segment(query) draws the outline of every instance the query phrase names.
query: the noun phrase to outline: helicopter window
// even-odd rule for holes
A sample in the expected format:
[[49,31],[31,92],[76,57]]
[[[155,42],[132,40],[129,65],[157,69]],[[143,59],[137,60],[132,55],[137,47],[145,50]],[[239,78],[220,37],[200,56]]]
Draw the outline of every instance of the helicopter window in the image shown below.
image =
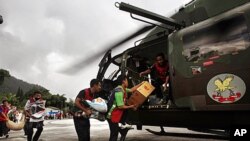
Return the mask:
[[111,63],[108,68],[104,75],[104,78],[106,78],[110,80],[111,80],[117,75],[119,75],[117,74],[121,72],[120,71],[119,66],[115,65],[116,64]]
[[138,55],[134,55],[132,58],[132,56],[127,60],[126,65],[126,69],[128,73],[129,79],[130,82],[131,80],[131,84],[135,85],[139,83],[144,80],[144,79],[139,76],[139,73],[146,70],[148,67],[146,63],[146,58],[144,57],[142,57]]
[[121,64],[122,60],[122,57],[118,57],[114,59],[114,63],[117,64]]
[[244,16],[243,15],[239,15],[229,19],[224,19],[216,23],[201,27],[201,25],[199,29],[195,29],[191,32],[186,33],[183,37],[184,50],[183,53],[187,61],[197,61],[206,59],[215,56],[220,56],[222,55],[238,53],[240,51],[247,49],[250,45],[249,37],[249,33]]

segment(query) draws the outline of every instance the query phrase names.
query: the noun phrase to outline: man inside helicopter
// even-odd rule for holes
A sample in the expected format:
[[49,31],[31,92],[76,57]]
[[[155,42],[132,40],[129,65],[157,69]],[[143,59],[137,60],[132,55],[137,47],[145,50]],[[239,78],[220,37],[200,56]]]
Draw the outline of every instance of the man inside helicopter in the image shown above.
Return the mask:
[[[167,102],[168,100],[168,98],[165,98],[163,94],[167,89],[168,84],[169,80],[169,66],[168,62],[165,58],[164,54],[162,53],[160,53],[156,55],[155,59],[156,59],[154,64],[146,70],[139,73],[140,77],[141,77],[147,74],[153,74],[153,78],[152,84],[155,88],[154,92],[152,93],[155,93],[157,98],[159,99],[159,102],[156,104],[162,104]],[[163,93],[161,88],[163,85]]]

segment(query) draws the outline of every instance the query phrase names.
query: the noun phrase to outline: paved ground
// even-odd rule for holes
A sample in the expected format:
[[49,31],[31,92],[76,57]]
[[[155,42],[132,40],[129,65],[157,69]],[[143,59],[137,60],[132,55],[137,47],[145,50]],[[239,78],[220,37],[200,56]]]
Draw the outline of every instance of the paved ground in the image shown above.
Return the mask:
[[[149,128],[153,130],[159,131],[161,129],[158,127],[144,127],[143,130],[130,130],[130,131],[127,136],[126,141],[143,141],[147,140],[154,141],[167,141],[165,140],[172,141],[220,141],[224,140],[213,135],[197,134],[197,132],[190,131],[184,128],[166,128],[164,129],[171,133],[167,136],[160,136],[154,135],[150,133],[144,129]],[[66,119],[62,120],[49,120],[45,121],[45,125],[44,130],[40,138],[40,141],[77,141],[77,136],[74,128],[73,121],[72,119]],[[109,135],[109,130],[107,122],[100,122],[96,120],[91,120],[91,141],[108,141]],[[2,140],[11,141],[26,141],[26,139],[23,135],[23,131],[11,131],[10,134],[9,132],[10,136],[8,139],[4,138],[0,138],[0,141]]]

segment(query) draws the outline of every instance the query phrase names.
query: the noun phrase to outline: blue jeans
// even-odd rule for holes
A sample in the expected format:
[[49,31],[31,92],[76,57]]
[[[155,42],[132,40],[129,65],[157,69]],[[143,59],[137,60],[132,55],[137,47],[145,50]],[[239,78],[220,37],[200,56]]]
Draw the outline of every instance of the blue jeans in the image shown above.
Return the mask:
[[75,117],[73,118],[76,132],[77,132],[78,138],[79,141],[90,141],[90,120],[88,118],[80,117]]

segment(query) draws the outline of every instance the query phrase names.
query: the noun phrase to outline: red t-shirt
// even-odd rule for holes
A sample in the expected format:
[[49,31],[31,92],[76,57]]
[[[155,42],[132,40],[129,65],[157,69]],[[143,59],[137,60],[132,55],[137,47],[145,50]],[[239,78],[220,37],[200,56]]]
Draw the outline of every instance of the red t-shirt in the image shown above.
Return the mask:
[[94,94],[92,94],[90,88],[86,88],[88,89],[81,90],[77,96],[77,98],[80,98],[82,100],[88,100],[92,101],[94,98]]
[[158,65],[160,64],[155,63],[150,69],[151,71],[155,71],[156,73],[156,77],[160,78],[163,82],[166,82],[166,78],[168,75],[169,67],[168,62],[164,62],[162,66]]
[[1,105],[0,108],[0,112],[2,113],[1,115],[0,113],[0,121],[6,121],[7,120],[6,117],[4,117],[2,114],[7,115],[6,116],[7,116],[8,110],[9,112],[9,108],[3,105]]

